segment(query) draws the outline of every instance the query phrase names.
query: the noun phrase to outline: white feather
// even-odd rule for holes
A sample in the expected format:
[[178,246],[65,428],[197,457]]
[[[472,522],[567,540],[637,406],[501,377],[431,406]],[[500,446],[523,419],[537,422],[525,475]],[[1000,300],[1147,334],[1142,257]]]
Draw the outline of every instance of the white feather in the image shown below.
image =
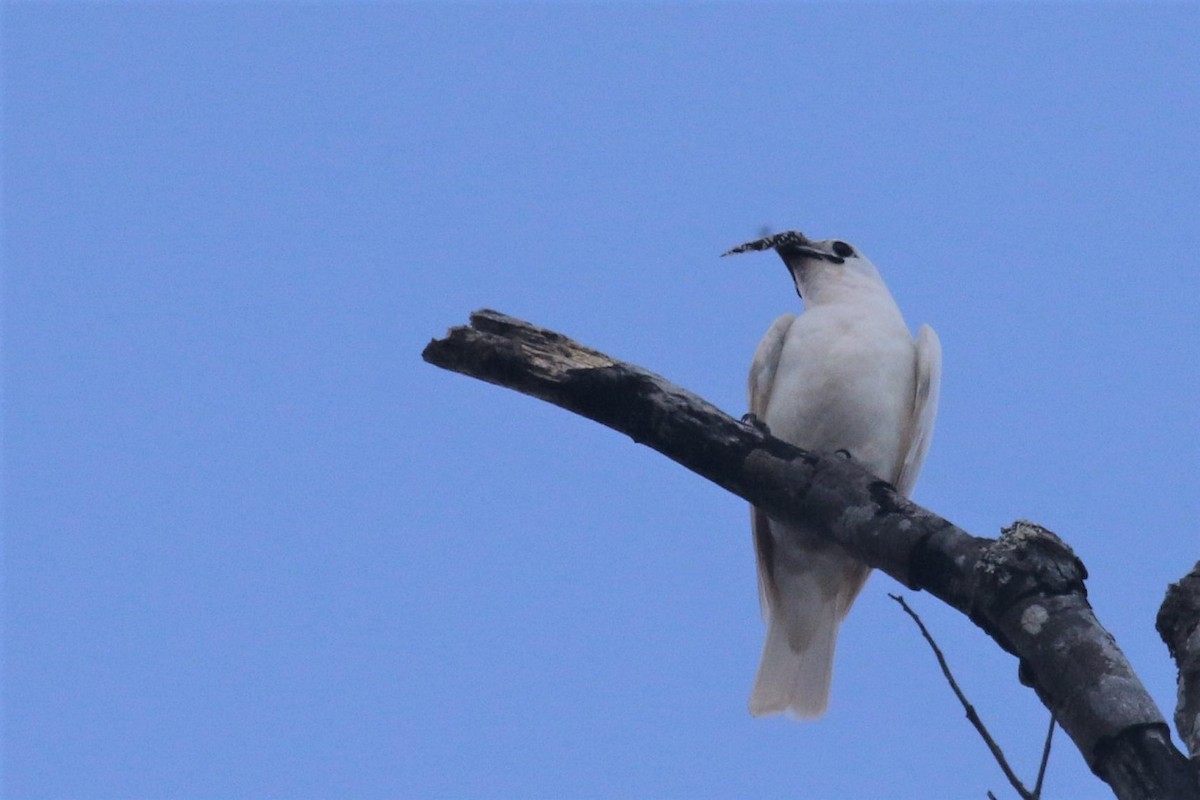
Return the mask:
[[[863,467],[909,493],[929,447],[940,386],[941,352],[935,332],[924,325],[915,343],[876,268],[860,254],[834,259],[834,242],[811,242],[798,234],[785,234],[779,249],[807,306],[802,314],[777,318],[757,348],[749,376],[750,409],[775,436],[804,448],[827,453],[846,449]],[[789,712],[803,719],[821,716],[828,706],[834,653],[839,626],[870,573],[865,565],[811,531],[789,528],[752,508],[752,524],[758,568],[760,596],[768,633],[749,705],[753,715]]]

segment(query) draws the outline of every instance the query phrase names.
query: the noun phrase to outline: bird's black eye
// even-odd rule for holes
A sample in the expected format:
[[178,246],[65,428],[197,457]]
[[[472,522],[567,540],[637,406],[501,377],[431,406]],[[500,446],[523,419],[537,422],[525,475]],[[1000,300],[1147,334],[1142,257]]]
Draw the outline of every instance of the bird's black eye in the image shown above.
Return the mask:
[[846,258],[850,257],[854,255],[854,249],[848,244],[842,241],[835,241],[832,246],[833,253],[839,257]]

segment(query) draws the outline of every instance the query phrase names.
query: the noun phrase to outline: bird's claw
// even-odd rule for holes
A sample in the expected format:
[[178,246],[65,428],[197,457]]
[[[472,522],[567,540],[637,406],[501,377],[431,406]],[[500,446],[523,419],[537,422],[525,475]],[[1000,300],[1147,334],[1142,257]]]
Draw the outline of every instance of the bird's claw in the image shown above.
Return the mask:
[[770,436],[771,433],[766,423],[753,413],[747,413],[741,417],[741,422],[757,432],[765,436]]

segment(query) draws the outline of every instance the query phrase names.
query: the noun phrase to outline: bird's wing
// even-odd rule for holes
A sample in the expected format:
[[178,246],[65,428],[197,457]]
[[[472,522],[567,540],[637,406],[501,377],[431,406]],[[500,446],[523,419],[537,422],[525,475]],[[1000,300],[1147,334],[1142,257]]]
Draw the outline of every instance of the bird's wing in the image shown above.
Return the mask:
[[[749,373],[748,388],[750,412],[763,422],[765,417],[775,380],[777,370],[787,333],[796,318],[791,314],[784,314],[775,320],[757,347]],[[767,618],[769,608],[774,602],[777,590],[771,577],[771,560],[774,542],[770,534],[768,516],[757,507],[751,506],[752,532],[755,546],[760,602],[760,606],[763,616]]]
[[749,411],[761,420],[766,411],[787,332],[797,317],[791,314],[784,314],[774,321],[757,347],[751,366],[748,381]]
[[941,376],[942,358],[940,342],[936,333],[929,325],[922,325],[916,338],[916,376],[913,405],[906,438],[904,458],[895,485],[898,491],[906,497],[910,494],[926,455],[931,439],[938,406]]

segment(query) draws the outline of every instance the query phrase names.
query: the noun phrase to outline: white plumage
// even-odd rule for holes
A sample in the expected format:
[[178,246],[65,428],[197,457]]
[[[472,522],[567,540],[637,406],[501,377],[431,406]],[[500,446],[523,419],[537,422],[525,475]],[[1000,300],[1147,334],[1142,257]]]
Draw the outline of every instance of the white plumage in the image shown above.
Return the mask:
[[[783,259],[806,306],[799,316],[787,314],[774,321],[756,350],[749,377],[750,411],[777,437],[806,449],[827,453],[842,451],[907,497],[913,486],[930,442],[937,406],[941,367],[940,342],[931,327],[923,326],[914,340],[877,269],[851,245],[837,240],[811,241],[798,232],[786,232],[740,246],[729,253],[774,248]],[[820,716],[827,708],[838,627],[868,577],[870,569],[837,546],[804,529],[789,529],[752,507],[752,527],[756,549],[761,603],[768,630],[762,659],[750,700],[750,712],[756,716],[788,711],[803,719]]]

